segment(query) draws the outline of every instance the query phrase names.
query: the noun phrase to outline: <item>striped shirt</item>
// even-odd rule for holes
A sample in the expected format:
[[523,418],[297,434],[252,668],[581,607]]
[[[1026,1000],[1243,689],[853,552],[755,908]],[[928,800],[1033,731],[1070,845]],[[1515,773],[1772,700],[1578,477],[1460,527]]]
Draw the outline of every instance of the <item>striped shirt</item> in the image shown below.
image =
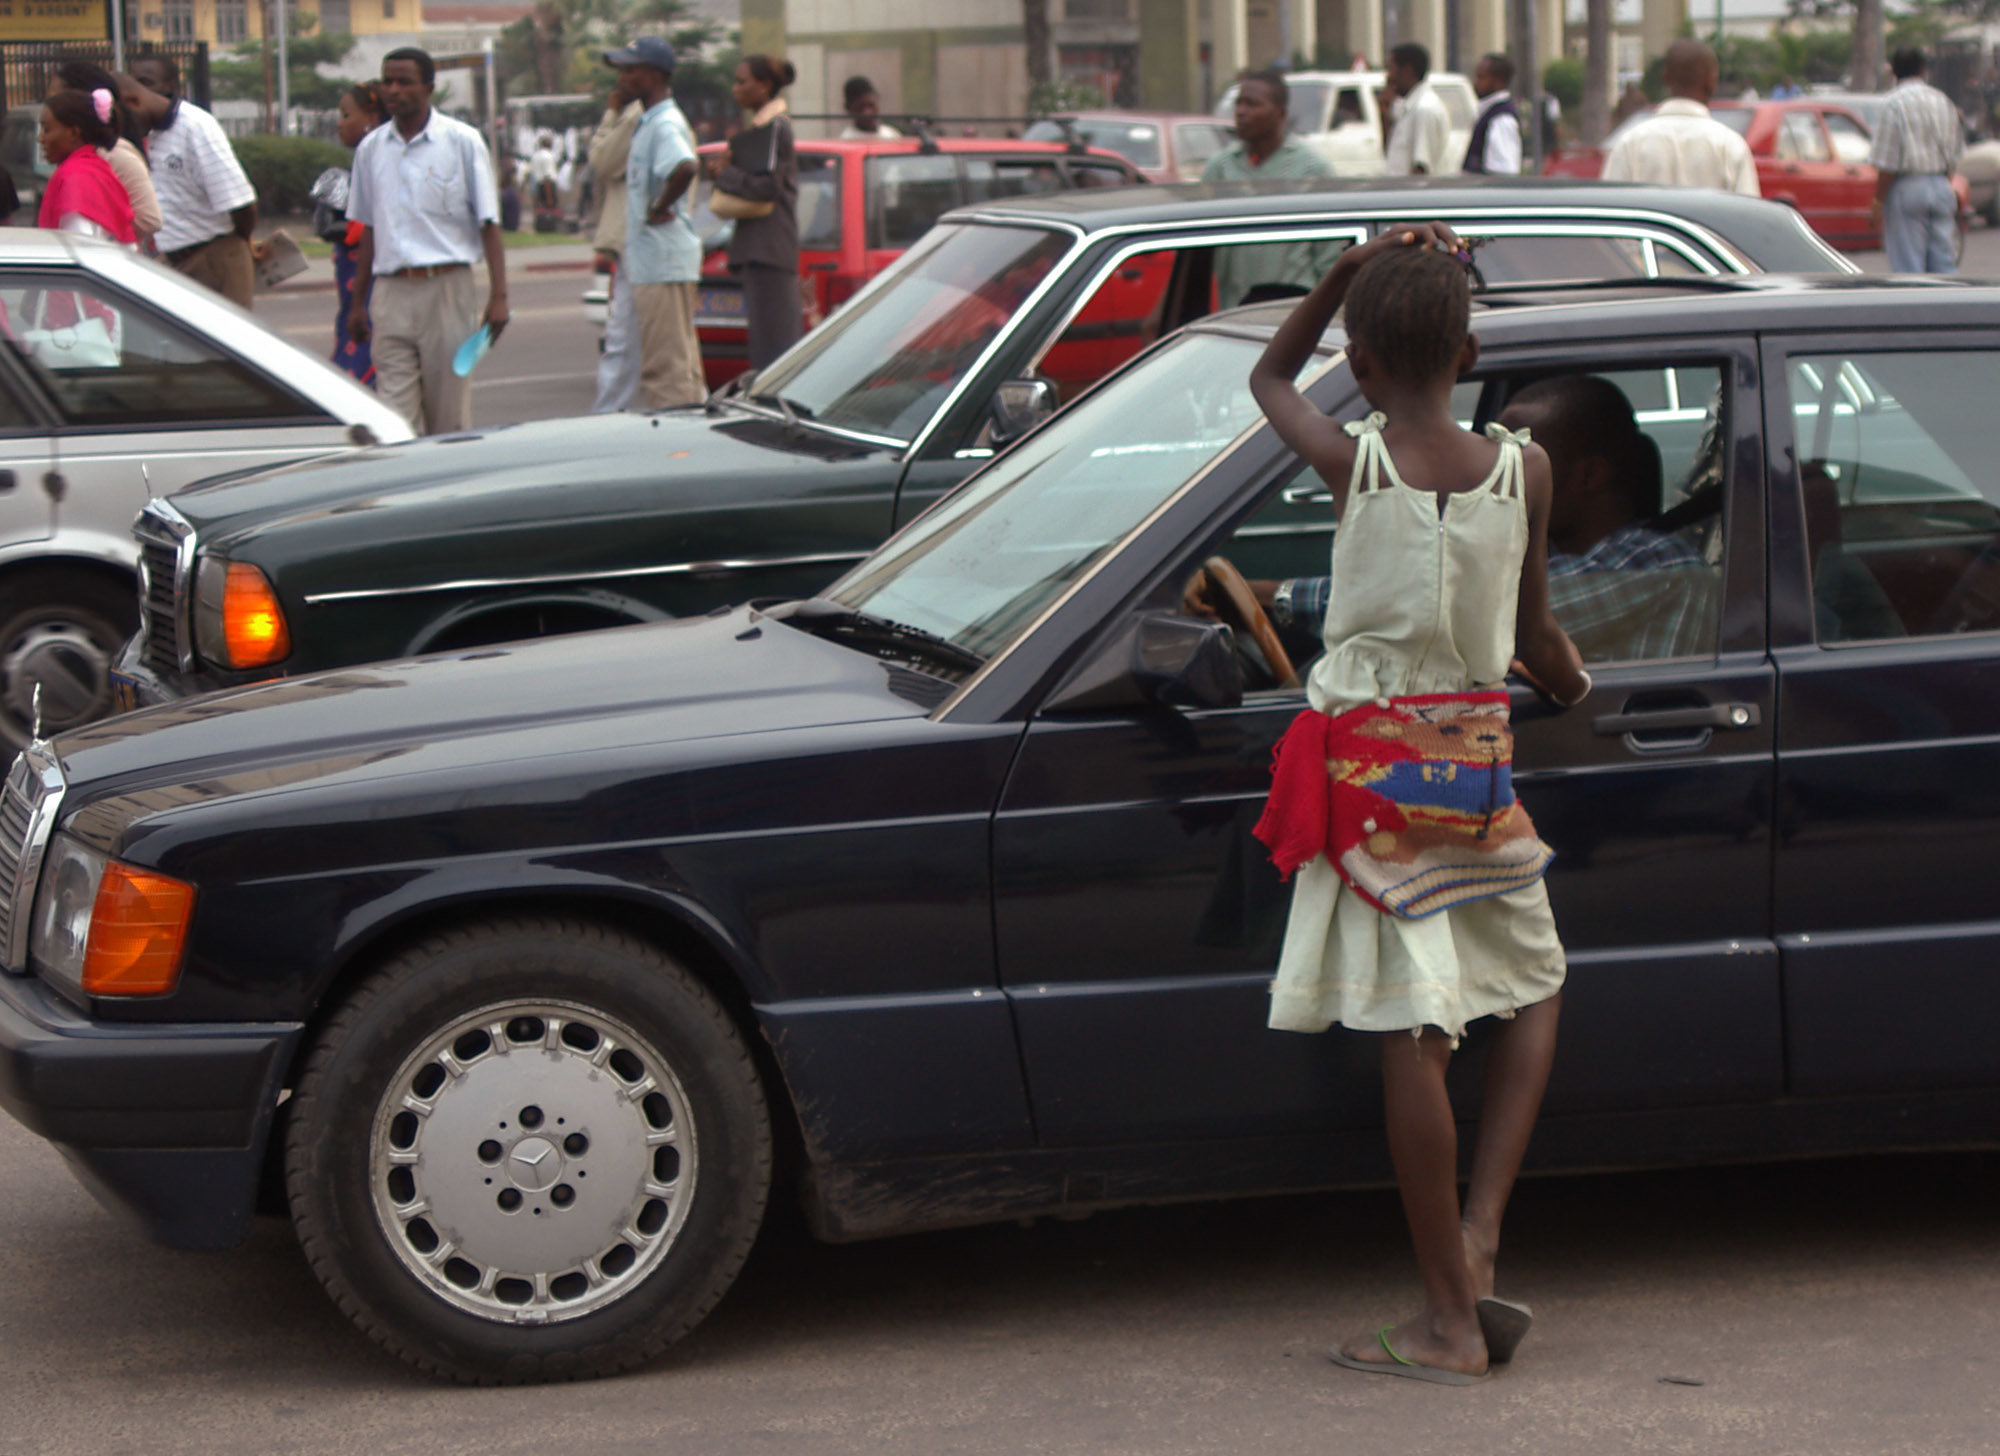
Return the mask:
[[1963,126],[1955,106],[1945,94],[1915,76],[1900,82],[1885,104],[1869,155],[1869,162],[1883,172],[1948,175],[1954,171],[1964,149]]
[[171,253],[209,241],[234,231],[229,213],[256,202],[255,192],[219,123],[207,112],[182,98],[171,109],[166,125],[153,133],[148,144],[153,186],[162,220],[153,242],[161,253]]

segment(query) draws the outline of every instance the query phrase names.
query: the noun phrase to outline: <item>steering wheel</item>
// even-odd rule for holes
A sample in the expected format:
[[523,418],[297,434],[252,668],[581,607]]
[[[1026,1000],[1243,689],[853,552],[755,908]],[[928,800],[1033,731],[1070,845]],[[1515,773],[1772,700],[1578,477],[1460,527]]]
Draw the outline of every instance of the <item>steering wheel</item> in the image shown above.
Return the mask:
[[[1298,686],[1297,673],[1274,625],[1237,568],[1224,557],[1217,555],[1207,559],[1191,584],[1189,596],[1203,596],[1218,617],[1233,629],[1248,635],[1262,654],[1278,686],[1288,688]],[[1200,591],[1205,578],[1208,591]]]

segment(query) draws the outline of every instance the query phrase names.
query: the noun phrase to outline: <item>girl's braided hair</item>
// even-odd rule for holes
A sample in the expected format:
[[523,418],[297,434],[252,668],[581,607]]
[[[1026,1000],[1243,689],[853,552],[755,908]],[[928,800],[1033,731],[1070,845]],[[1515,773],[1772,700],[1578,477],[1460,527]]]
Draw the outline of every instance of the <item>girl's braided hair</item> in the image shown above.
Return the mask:
[[1344,304],[1345,327],[1350,338],[1366,348],[1379,370],[1405,383],[1421,383],[1453,371],[1469,329],[1470,280],[1466,263],[1433,247],[1412,245],[1381,253],[1361,267],[1349,287]]

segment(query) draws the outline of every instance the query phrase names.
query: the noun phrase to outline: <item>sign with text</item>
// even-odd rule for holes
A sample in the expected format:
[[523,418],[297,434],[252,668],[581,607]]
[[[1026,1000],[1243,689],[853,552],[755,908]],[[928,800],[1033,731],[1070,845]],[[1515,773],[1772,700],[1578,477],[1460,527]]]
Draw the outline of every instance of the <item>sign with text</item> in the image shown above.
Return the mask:
[[106,0],[0,0],[0,41],[104,39],[107,35]]

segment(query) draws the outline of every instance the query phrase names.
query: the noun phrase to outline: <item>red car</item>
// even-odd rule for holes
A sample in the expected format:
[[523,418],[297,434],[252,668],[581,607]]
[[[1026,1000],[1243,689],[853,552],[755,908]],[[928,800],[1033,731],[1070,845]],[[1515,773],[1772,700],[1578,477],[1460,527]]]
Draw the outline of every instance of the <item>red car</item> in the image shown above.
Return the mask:
[[[1876,187],[1876,171],[1867,161],[1871,133],[1859,117],[1842,105],[1819,99],[1802,99],[1753,103],[1715,102],[1710,114],[1743,135],[1756,162],[1762,197],[1795,206],[1817,233],[1835,247],[1851,251],[1881,248],[1880,226],[1870,215]],[[1544,167],[1547,175],[1595,178],[1601,173],[1607,148],[1572,146],[1560,148]],[[1962,179],[1954,178],[1962,219],[1967,208],[1967,192]],[[1624,124],[1628,128],[1650,113],[1644,111]]]
[[1186,113],[1103,110],[1078,112],[1062,117],[1037,120],[1023,132],[1028,140],[1067,141],[1072,133],[1088,146],[1109,149],[1130,160],[1149,181],[1159,183],[1198,182],[1210,157],[1234,143],[1233,133],[1213,115]]
[[[896,259],[947,210],[971,203],[1086,187],[1123,187],[1145,181],[1129,161],[1110,151],[1037,142],[986,138],[922,140],[904,139],[798,141],[801,307],[809,330]],[[741,284],[727,271],[724,225],[703,202],[693,219],[697,233],[709,244],[696,308],[706,381],[713,389],[747,368],[747,333]],[[725,151],[723,143],[701,147],[704,157]]]

